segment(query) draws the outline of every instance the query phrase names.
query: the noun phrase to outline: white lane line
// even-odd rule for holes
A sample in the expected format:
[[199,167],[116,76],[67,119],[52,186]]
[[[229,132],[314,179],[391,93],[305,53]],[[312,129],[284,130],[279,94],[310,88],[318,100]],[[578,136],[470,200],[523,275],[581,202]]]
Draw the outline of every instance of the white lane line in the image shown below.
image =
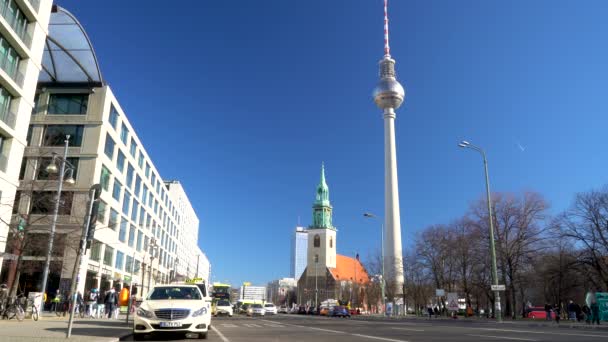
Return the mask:
[[230,342],[230,340],[223,335],[219,329],[218,329],[214,326],[212,326],[211,329],[217,333],[219,335],[223,342]]
[[252,327],[260,328],[262,326],[255,324],[244,324],[245,327],[253,328]]
[[226,328],[236,328],[237,326],[235,324],[227,323],[223,323],[222,326]]
[[505,339],[509,340],[528,341],[538,341],[538,340],[523,338],[519,338],[500,336],[482,335],[468,334],[465,336],[479,337],[486,338]]
[[[335,330],[313,327],[284,323],[280,323],[285,325],[290,326],[308,329],[320,331],[328,332],[353,336],[385,341],[392,342],[410,342],[405,340],[400,340],[387,338],[375,336],[360,334],[351,333],[344,331]],[[279,322],[272,321],[266,320],[261,320],[271,323],[278,324]]]
[[419,332],[423,332],[426,330],[420,329],[409,328],[397,327],[393,327],[391,329],[397,330],[412,331]]
[[283,325],[275,324],[263,324],[266,326],[276,328],[280,328],[284,327]]

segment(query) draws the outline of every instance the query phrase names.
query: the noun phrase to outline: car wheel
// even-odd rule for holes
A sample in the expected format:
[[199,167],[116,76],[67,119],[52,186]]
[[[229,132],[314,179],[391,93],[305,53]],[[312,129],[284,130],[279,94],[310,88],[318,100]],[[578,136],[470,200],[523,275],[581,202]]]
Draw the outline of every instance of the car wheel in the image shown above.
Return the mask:
[[207,339],[208,333],[206,332],[204,333],[199,333],[199,339]]
[[141,341],[145,339],[145,334],[140,334],[134,333],[133,335],[133,339],[136,341]]

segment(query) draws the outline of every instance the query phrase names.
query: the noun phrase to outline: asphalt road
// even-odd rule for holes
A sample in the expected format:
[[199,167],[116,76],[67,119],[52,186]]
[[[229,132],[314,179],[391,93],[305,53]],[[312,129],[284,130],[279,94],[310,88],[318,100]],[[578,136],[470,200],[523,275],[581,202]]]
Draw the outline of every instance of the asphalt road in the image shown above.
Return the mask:
[[[443,342],[450,341],[534,341],[577,341],[608,341],[608,329],[571,329],[567,323],[558,326],[535,326],[525,322],[507,323],[499,324],[483,321],[419,320],[415,319],[402,321],[372,320],[362,318],[348,319],[293,315],[277,315],[254,318],[239,316],[212,319],[212,329],[207,339],[211,341],[232,342],[282,341],[297,342],[301,341],[366,342],[383,341],[394,342],[439,341]],[[169,341],[182,340],[184,336],[155,336],[151,340],[161,340]]]

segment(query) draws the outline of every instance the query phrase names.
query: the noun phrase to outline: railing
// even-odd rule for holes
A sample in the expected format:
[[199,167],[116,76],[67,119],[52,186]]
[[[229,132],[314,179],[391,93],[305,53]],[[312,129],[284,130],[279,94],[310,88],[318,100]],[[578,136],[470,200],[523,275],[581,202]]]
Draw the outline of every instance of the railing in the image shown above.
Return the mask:
[[0,120],[4,122],[10,127],[13,129],[15,128],[16,120],[16,116],[14,113],[7,109],[3,110],[0,110]]
[[1,153],[0,154],[0,171],[5,172],[7,168],[8,160],[7,156]]
[[23,87],[24,76],[18,69],[18,65],[14,65],[10,64],[8,57],[5,55],[0,55],[0,68],[6,72],[17,84],[19,87]]
[[0,6],[0,15],[7,21],[9,25],[13,30],[21,39],[28,48],[32,47],[31,46],[32,38],[27,32],[27,25],[18,25],[18,21],[16,16],[10,16],[8,11],[9,1],[3,2],[4,4]]

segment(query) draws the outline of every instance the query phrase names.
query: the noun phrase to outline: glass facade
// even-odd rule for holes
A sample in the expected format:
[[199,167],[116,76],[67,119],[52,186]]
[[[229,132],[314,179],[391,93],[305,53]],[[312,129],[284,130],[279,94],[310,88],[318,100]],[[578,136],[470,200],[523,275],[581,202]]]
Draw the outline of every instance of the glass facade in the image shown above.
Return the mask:
[[12,97],[9,92],[4,89],[4,88],[0,86],[0,120],[4,122],[13,129],[15,125],[16,118],[15,114],[10,111],[10,106],[12,99]]
[[118,150],[116,165],[120,172],[124,172],[125,160],[125,155],[121,152],[123,151]]
[[113,262],[114,248],[113,248],[106,244],[104,254],[104,259],[103,261],[104,265],[110,266],[111,267]]
[[115,266],[116,269],[123,270],[124,268],[124,253],[120,251],[117,251],[116,253]]
[[4,36],[0,35],[0,68],[6,72],[20,87],[23,81],[23,76],[18,70],[19,63],[20,61],[20,57],[14,48],[10,44]]
[[84,125],[47,125],[45,128],[44,140],[43,141],[43,146],[63,146],[65,143],[66,136],[69,135],[69,147],[81,147],[84,131]]
[[102,188],[104,191],[108,191],[110,186],[111,174],[108,168],[102,165],[101,173],[100,178],[100,184]]
[[128,144],[129,131],[125,124],[123,122],[121,129],[120,136],[121,140],[126,147]]
[[113,187],[113,191],[112,196],[115,200],[120,201],[121,195],[121,191],[122,186],[120,182],[119,181],[115,179],[114,182]]
[[87,113],[88,101],[89,94],[51,94],[50,96],[48,108],[48,114],[53,115],[83,115]]
[[114,105],[111,105],[109,116],[109,122],[116,131],[117,131],[118,127],[118,120],[119,114]]
[[106,139],[105,143],[104,152],[109,159],[112,160],[113,160],[114,153],[115,147],[115,143],[111,136],[108,134],[106,134]]
[[128,221],[123,217],[122,221],[121,219],[119,234],[119,240],[122,242],[126,242],[126,237],[128,226]]

